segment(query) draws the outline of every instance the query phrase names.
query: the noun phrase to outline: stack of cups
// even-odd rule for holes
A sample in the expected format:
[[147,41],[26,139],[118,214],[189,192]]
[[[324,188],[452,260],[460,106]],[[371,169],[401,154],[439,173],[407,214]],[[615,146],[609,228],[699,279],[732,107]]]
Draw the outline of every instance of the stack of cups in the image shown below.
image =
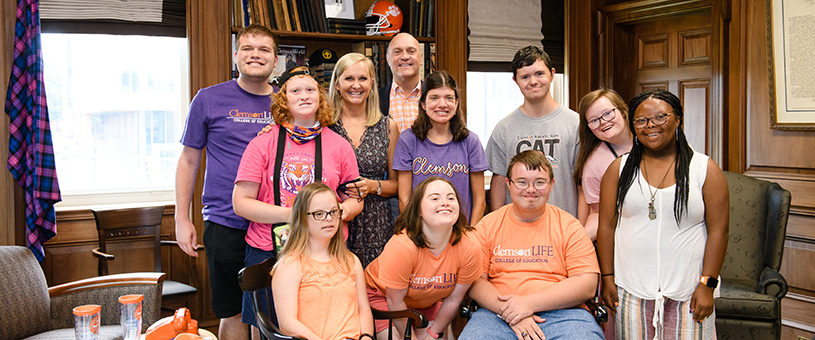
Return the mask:
[[143,295],[124,295],[119,298],[119,302],[121,303],[121,324],[123,331],[123,340],[139,340],[141,334],[142,324],[142,307]]
[[75,336],[77,340],[97,340],[99,336],[100,317],[101,307],[100,305],[84,305],[73,308]]

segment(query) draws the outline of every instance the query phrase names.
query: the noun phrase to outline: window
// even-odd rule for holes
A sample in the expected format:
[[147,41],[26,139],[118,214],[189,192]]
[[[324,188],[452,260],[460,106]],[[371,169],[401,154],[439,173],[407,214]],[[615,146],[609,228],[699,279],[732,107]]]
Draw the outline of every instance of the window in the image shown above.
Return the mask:
[[[467,71],[467,128],[476,133],[485,149],[494,128],[499,121],[511,113],[523,103],[523,97],[517,85],[512,78],[512,72],[481,72]],[[550,92],[554,99],[559,103],[568,106],[567,99],[565,93],[566,86],[563,74],[556,73]]]
[[45,83],[57,169],[64,201],[61,205],[74,205],[116,203],[112,196],[121,196],[123,202],[155,201],[172,200],[175,170],[181,147],[179,141],[186,115],[189,99],[187,42],[185,38],[88,34],[42,34]]

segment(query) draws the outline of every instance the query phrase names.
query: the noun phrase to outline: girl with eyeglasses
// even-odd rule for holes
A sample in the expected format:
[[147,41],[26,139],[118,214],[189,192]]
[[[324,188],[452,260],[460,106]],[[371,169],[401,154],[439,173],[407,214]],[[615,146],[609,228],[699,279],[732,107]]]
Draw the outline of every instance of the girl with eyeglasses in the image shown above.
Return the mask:
[[628,107],[617,91],[601,89],[590,92],[581,99],[578,108],[580,117],[579,130],[580,147],[574,173],[574,181],[581,188],[577,190],[583,194],[579,195],[578,206],[578,219],[583,225],[592,240],[596,240],[600,198],[600,188],[602,177],[611,162],[620,156],[629,152],[633,143],[632,133],[628,129]]
[[628,129],[636,136],[631,152],[614,161],[604,175],[601,187],[599,223],[597,242],[603,288],[602,297],[609,309],[616,314],[616,337],[628,339],[716,339],[714,299],[718,292],[719,273],[726,253],[729,221],[729,197],[727,183],[718,165],[706,155],[691,149],[682,128],[684,114],[679,98],[666,90],[652,90],[638,94],[628,103],[632,114]]
[[[313,182],[323,182],[334,190],[342,183],[352,180],[360,176],[353,150],[348,142],[332,130],[325,128],[330,123],[332,110],[322,86],[314,79],[307,68],[302,66],[289,69],[276,79],[281,89],[272,98],[271,112],[275,123],[264,129],[265,133],[254,138],[247,146],[240,163],[233,192],[233,206],[235,213],[251,221],[246,236],[247,246],[244,265],[251,266],[276,255],[276,237],[274,228],[287,223],[291,217],[293,200],[302,187]],[[350,221],[362,210],[363,202],[340,192],[341,220]],[[256,326],[250,293],[244,292],[242,322]],[[340,235],[345,237],[347,231],[343,230]]]
[[455,81],[446,71],[431,73],[423,83],[418,115],[411,128],[402,132],[397,142],[392,168],[398,172],[398,193],[400,212],[404,210],[413,189],[421,181],[432,176],[438,176],[450,180],[462,197],[462,209],[470,225],[475,225],[483,216],[486,206],[484,179],[484,171],[489,168],[483,147],[477,135],[467,129],[463,114],[459,105],[459,96]]
[[[425,314],[430,321],[428,327],[416,330],[414,337],[421,340],[449,339],[444,333],[457,313],[460,305],[469,287],[481,274],[481,248],[477,240],[468,235],[474,229],[469,226],[460,205],[460,196],[449,180],[434,175],[418,184],[410,196],[404,210],[396,220],[395,235],[388,241],[382,254],[365,269],[368,296],[371,306],[380,310],[390,310],[415,309]],[[386,338],[388,322],[376,320],[375,327],[379,339]],[[406,324],[405,320],[397,320],[393,322],[397,331],[393,334],[404,334]]]
[[292,205],[290,236],[271,272],[274,304],[281,332],[288,335],[298,335],[311,340],[324,339],[360,339],[373,340],[373,319],[368,301],[363,270],[359,259],[346,248],[344,237],[340,231],[342,210],[334,190],[322,183],[311,183],[301,188]]

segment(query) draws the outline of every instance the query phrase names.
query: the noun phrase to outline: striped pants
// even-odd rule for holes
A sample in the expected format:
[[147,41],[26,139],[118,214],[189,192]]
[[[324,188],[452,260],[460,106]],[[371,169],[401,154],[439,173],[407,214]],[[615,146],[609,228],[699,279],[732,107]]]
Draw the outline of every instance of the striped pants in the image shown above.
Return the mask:
[[658,327],[653,327],[653,321],[656,301],[637,298],[618,286],[618,292],[619,304],[615,321],[615,339],[638,339],[683,340],[687,339],[702,340],[716,339],[715,322],[715,312],[700,323],[693,320],[693,315],[690,311],[690,301],[676,301],[666,298],[664,303],[662,320],[658,323]]

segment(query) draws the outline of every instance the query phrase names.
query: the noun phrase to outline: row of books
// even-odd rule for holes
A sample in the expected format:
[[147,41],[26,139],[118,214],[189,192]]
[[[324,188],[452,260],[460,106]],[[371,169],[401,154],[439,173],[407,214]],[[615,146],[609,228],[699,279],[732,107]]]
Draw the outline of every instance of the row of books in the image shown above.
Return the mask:
[[394,2],[403,9],[403,13],[407,13],[408,15],[404,20],[402,31],[407,32],[417,37],[433,37],[433,21],[435,0],[403,0]]
[[[330,33],[366,35],[366,18],[349,19],[345,18],[332,18],[327,16],[324,0],[233,0],[233,26],[240,28],[253,24],[260,24],[278,30],[305,32]],[[434,0],[393,0],[401,9],[403,20],[401,31],[409,33],[417,37],[431,37],[433,33]]]
[[241,28],[253,24],[258,24],[266,26],[272,29],[303,32],[315,32],[328,33],[329,26],[325,10],[324,0],[233,0],[233,26]]
[[[392,83],[393,77],[390,68],[387,63],[387,49],[389,42],[385,41],[365,41],[352,44],[352,51],[364,54],[372,60],[376,71],[375,78],[379,87],[388,86]],[[423,51],[424,58],[420,59],[420,78],[424,78],[426,75],[436,71],[436,61],[435,43],[420,43],[420,47]]]

